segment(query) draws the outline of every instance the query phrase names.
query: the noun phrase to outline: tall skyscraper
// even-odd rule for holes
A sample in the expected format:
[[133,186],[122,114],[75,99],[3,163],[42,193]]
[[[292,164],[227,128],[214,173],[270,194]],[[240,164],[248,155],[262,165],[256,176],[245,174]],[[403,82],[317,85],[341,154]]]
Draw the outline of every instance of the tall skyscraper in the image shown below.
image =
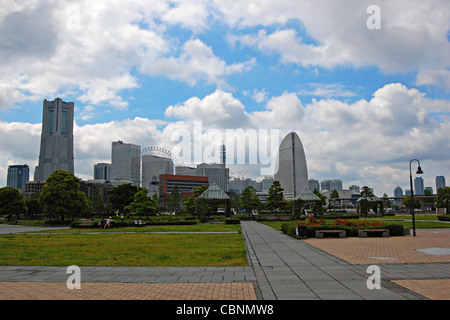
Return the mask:
[[308,182],[308,188],[310,191],[314,191],[316,188],[319,192],[320,188],[319,181],[315,179],[309,179]]
[[284,196],[286,200],[293,200],[308,187],[308,176],[306,159],[304,150],[300,138],[295,132],[291,132],[283,139],[280,145],[276,161],[274,179],[279,181],[284,191]]
[[73,132],[74,106],[74,102],[65,102],[58,97],[53,101],[49,101],[45,99],[43,102],[43,114],[41,140],[39,159],[38,165],[35,169],[34,178],[35,181],[45,181],[55,170],[62,169],[74,173]]
[[443,176],[436,176],[435,180],[436,184],[436,193],[438,192],[440,188],[442,188],[446,187],[445,177]]
[[416,177],[414,180],[414,194],[419,195],[423,195],[424,193],[424,185],[423,178],[421,177]]
[[26,165],[11,165],[8,167],[7,182],[7,187],[11,187],[24,191],[26,182],[28,182],[29,178],[29,166],[25,164]]
[[111,180],[129,180],[133,185],[140,186],[140,167],[141,163],[140,156],[141,155],[140,146],[132,144],[124,143],[121,141],[112,142],[111,171]]

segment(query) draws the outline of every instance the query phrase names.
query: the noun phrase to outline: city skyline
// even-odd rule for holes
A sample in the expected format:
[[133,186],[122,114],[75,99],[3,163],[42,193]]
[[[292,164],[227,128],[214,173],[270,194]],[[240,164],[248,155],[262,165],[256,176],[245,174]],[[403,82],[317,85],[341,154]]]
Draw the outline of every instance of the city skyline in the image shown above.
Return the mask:
[[[334,1],[235,1],[231,4],[220,0],[174,1],[163,0],[122,2],[62,0],[51,4],[29,1],[10,1],[0,14],[0,66],[0,186],[6,186],[8,165],[29,164],[31,178],[38,163],[42,118],[42,100],[59,98],[75,103],[73,131],[75,174],[82,179],[91,179],[94,164],[111,162],[111,142],[121,140],[145,147],[161,147],[172,152],[177,142],[172,139],[175,130],[193,131],[195,121],[202,122],[204,147],[213,142],[215,133],[233,129],[278,130],[280,139],[290,132],[295,132],[301,137],[308,164],[308,176],[318,180],[341,179],[346,187],[353,185],[372,187],[377,195],[390,194],[398,186],[409,190],[409,160],[416,158],[422,163],[424,187],[435,186],[435,176],[450,176],[450,21],[441,13],[450,11],[449,1],[369,1],[351,0],[341,4]],[[244,176],[256,179],[264,178],[259,164],[227,164],[231,176]],[[378,19],[367,12],[369,5],[380,6],[380,27],[371,24]],[[234,151],[227,146],[227,155]]]

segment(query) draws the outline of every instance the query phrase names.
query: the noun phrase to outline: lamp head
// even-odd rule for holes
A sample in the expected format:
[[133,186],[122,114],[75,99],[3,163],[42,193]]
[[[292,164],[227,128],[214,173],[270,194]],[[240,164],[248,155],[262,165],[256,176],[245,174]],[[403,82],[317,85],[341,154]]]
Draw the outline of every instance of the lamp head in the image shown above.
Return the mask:
[[420,166],[419,166],[417,171],[416,174],[423,174],[423,172]]

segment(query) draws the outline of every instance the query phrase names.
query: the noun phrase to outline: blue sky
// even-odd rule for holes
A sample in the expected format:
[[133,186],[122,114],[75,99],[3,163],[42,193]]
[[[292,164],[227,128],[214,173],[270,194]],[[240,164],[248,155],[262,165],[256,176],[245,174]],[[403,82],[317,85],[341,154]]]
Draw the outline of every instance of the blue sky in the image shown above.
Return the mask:
[[[0,129],[1,136],[0,185],[5,185],[7,165],[27,162],[33,172],[37,162],[43,99],[61,98],[75,103],[75,169],[78,177],[91,178],[95,162],[110,161],[110,142],[118,139],[143,146],[160,146],[172,151],[174,143],[170,138],[180,127],[191,131],[193,121],[202,121],[204,130],[249,129],[279,129],[282,135],[294,129],[303,142],[308,163],[309,177],[319,180],[341,178],[346,188],[352,184],[372,186],[378,194],[392,194],[397,185],[408,189],[408,161],[416,157],[424,160],[425,186],[434,186],[435,175],[449,175],[450,97],[450,4],[447,0],[419,1],[362,1],[358,0],[284,1],[251,0],[230,2],[219,0],[168,1],[164,0],[115,2],[107,1],[9,1],[0,15]],[[365,10],[375,3],[380,9],[380,29],[368,29],[367,20],[374,16]],[[254,178],[261,178],[259,166],[231,167],[236,176],[243,172]]]

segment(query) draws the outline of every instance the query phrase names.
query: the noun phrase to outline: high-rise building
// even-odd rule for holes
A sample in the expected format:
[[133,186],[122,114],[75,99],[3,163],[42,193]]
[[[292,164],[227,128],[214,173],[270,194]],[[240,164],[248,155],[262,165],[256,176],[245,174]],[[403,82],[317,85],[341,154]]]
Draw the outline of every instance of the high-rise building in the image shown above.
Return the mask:
[[440,188],[445,188],[446,186],[445,177],[443,176],[436,176],[435,180],[436,186],[436,192],[438,192]]
[[415,177],[414,182],[414,194],[417,195],[423,195],[424,193],[424,185],[423,178],[421,177]]
[[308,176],[306,159],[304,150],[300,138],[295,132],[291,132],[283,139],[280,145],[276,161],[274,179],[280,182],[281,187],[284,189],[283,193],[286,200],[293,200],[308,187]]
[[320,188],[319,181],[315,179],[309,179],[308,182],[308,188],[310,191],[314,191],[316,188],[319,192],[320,190]]
[[152,185],[159,181],[159,175],[166,174],[173,175],[174,171],[174,164],[171,158],[167,158],[153,155],[142,155],[142,187],[148,190],[152,189]]
[[360,186],[356,185],[351,185],[349,188],[349,190],[351,190],[353,194],[359,194],[360,192]]
[[7,182],[7,186],[10,187],[18,189],[22,191],[24,191],[26,182],[28,182],[29,178],[29,166],[25,164],[26,165],[11,165],[8,167]]
[[212,184],[214,183],[222,189],[223,191],[228,192],[229,188],[229,169],[222,164],[209,164],[203,163],[197,165],[196,174],[198,176],[209,177],[209,183]]
[[108,163],[98,163],[94,165],[94,180],[111,180],[111,175],[112,165]]
[[140,146],[122,142],[124,141],[118,141],[112,142],[111,171],[111,180],[129,180],[132,185],[140,186],[140,165],[141,164],[140,155],[141,155]]
[[65,102],[58,97],[53,101],[49,101],[45,99],[43,102],[43,114],[41,140],[39,159],[38,165],[35,169],[34,178],[35,181],[45,181],[55,170],[62,169],[74,173],[73,133],[74,107],[74,102]]
[[403,195],[403,191],[401,187],[397,186],[394,190],[394,197],[402,197]]

